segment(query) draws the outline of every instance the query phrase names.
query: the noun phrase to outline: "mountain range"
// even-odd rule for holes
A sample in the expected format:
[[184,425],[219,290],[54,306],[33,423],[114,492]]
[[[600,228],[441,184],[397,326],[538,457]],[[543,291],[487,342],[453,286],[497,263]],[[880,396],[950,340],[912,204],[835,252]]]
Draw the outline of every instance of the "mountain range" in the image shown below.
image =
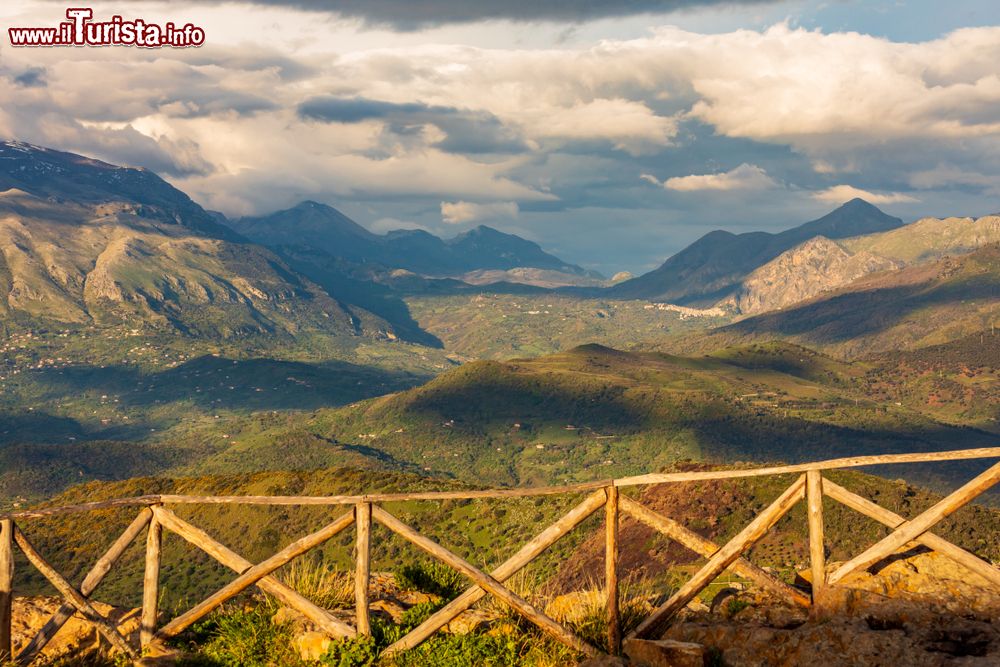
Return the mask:
[[364,265],[380,265],[388,270],[401,269],[433,277],[458,277],[470,272],[511,270],[525,267],[599,279],[600,275],[563,261],[541,249],[536,243],[482,225],[446,240],[420,229],[403,229],[391,231],[384,235],[374,234],[332,207],[312,201],[304,201],[296,206],[261,217],[244,217],[228,222],[234,229],[254,241],[272,248],[289,248],[323,252],[337,259]]
[[248,241],[221,224],[188,197],[149,171],[116,166],[72,154],[14,142],[0,143],[0,295],[0,310],[7,326],[35,322],[82,325],[119,325],[164,328],[187,334],[224,337],[257,334],[291,334],[313,331],[339,336],[356,336],[383,326],[371,315],[353,310],[292,269],[271,251]]
[[904,226],[901,219],[887,215],[874,206],[860,199],[853,199],[825,216],[776,234],[761,231],[738,234],[720,230],[712,231],[671,257],[655,270],[608,288],[606,294],[617,298],[644,299],[687,305],[707,306],[715,304],[737,290],[741,282],[756,269],[796,246],[820,235],[833,240],[892,230]]

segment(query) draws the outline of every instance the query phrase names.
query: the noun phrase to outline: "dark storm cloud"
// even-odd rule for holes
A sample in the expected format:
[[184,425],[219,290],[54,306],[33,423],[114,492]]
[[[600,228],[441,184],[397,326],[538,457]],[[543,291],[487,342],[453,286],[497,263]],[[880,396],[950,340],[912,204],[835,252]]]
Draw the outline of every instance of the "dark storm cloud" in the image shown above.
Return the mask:
[[689,9],[737,5],[771,4],[777,0],[499,0],[361,0],[243,0],[251,4],[255,4],[334,13],[345,17],[356,18],[372,25],[390,26],[402,30],[414,30],[425,27],[448,24],[469,23],[486,20],[508,20],[522,22],[548,21],[579,22],[594,19],[656,13],[666,13]]
[[13,81],[17,84],[23,87],[41,87],[45,85],[45,78],[46,70],[42,67],[30,67],[22,72],[13,76]]
[[444,106],[435,106],[418,103],[394,103],[364,98],[346,98],[330,96],[310,98],[299,105],[297,111],[301,118],[315,121],[345,123],[356,123],[368,120],[386,121],[387,132],[403,137],[413,136],[424,125],[434,125],[447,136],[433,145],[442,150],[454,153],[511,153],[526,150],[527,146],[517,131],[505,125],[491,113]]
[[331,122],[354,123],[372,119],[383,119],[393,116],[423,112],[454,112],[454,109],[443,107],[432,107],[415,103],[399,104],[362,98],[317,97],[309,99],[299,105],[298,112],[301,118]]

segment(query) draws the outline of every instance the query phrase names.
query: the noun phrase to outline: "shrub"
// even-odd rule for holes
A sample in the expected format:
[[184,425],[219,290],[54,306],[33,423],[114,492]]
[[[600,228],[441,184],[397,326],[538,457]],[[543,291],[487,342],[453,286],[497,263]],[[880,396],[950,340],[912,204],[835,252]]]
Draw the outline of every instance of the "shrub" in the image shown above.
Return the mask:
[[465,589],[466,583],[462,575],[446,566],[435,562],[418,562],[403,566],[396,574],[397,582],[401,588],[415,590],[440,596],[446,600],[454,599]]
[[192,627],[192,642],[198,649],[198,658],[184,663],[190,667],[197,665],[216,665],[220,667],[271,667],[275,665],[293,667],[303,664],[291,646],[291,631],[287,625],[276,625],[270,620],[275,610],[271,604],[262,601],[246,609],[228,609]]

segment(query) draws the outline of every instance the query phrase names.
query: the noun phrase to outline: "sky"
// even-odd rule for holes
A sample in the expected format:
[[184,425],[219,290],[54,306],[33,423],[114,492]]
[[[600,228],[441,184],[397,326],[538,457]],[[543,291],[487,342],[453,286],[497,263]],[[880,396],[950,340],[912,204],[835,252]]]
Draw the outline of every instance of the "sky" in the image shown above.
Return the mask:
[[816,218],[857,195],[908,221],[927,216],[978,216],[1000,211],[1000,4],[990,0],[876,0],[743,1],[689,0],[558,1],[260,0],[253,2],[93,2],[95,19],[123,18],[197,25],[205,29],[205,45],[187,49],[108,47],[14,48],[7,39],[7,26],[52,26],[65,19],[65,2],[6,0],[0,7],[0,136],[154,170],[205,207],[232,216],[266,214],[309,198],[332,205],[375,232],[420,227],[448,238],[481,223],[532,239],[562,258],[609,275],[619,271],[645,272],[711,229],[776,231]]

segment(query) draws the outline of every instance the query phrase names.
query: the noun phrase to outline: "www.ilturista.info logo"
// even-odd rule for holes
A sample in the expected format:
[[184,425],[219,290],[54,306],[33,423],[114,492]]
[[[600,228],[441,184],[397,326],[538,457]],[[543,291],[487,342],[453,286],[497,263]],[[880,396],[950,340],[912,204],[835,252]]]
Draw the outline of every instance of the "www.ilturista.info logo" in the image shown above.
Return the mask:
[[190,23],[180,27],[169,21],[162,25],[145,21],[141,19],[127,20],[117,14],[107,21],[94,22],[92,8],[70,8],[65,11],[69,21],[62,22],[56,27],[8,27],[11,45],[17,47],[86,46],[109,46],[120,45],[150,48],[171,47],[180,48],[201,46],[205,40],[205,30]]

